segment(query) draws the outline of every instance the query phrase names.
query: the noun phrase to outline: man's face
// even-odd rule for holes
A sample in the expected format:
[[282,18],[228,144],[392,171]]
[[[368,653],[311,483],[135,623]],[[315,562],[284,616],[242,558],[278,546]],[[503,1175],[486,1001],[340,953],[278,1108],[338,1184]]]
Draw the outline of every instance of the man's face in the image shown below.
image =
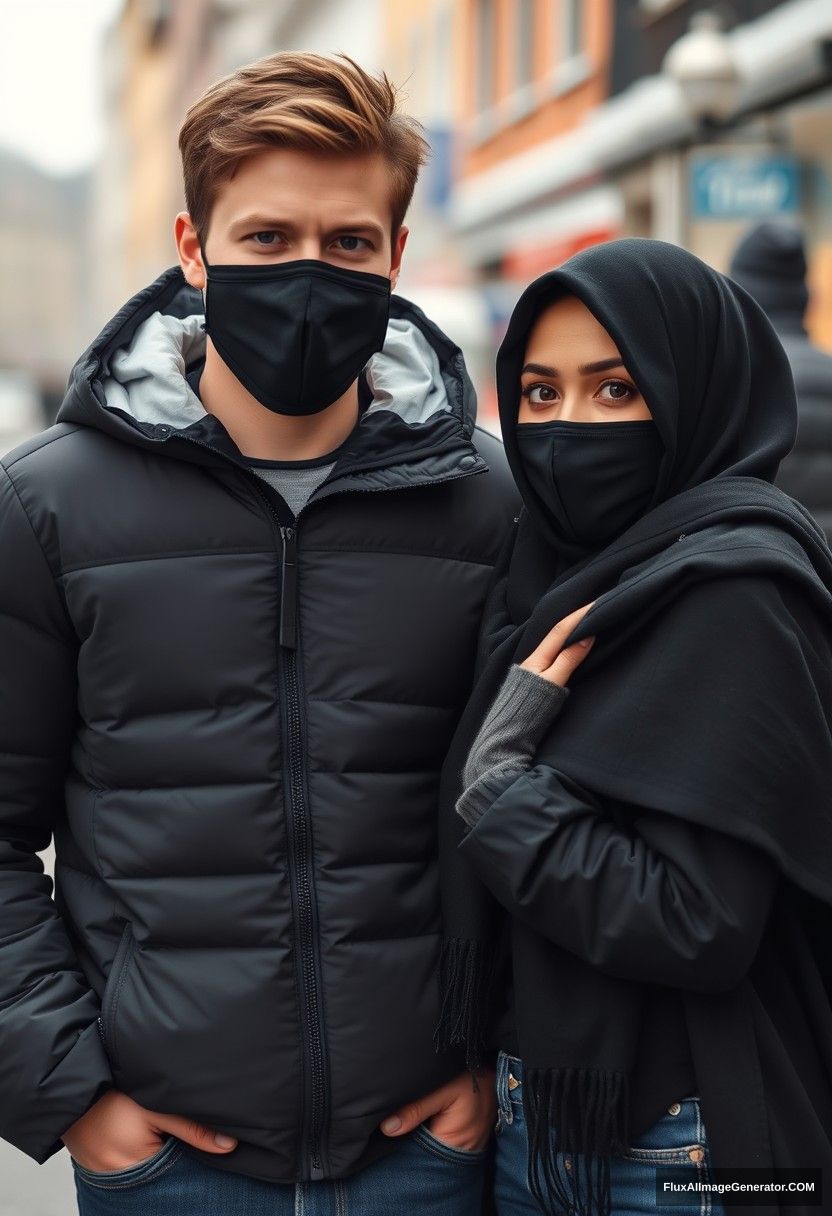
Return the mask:
[[[391,244],[390,167],[379,153],[348,157],[285,149],[273,149],[251,156],[239,165],[233,178],[221,183],[211,215],[205,249],[210,264],[274,264],[306,258],[390,277],[395,287],[407,234],[403,226]],[[177,215],[176,236],[183,271],[193,287],[205,287],[204,270],[196,235],[185,212]]]

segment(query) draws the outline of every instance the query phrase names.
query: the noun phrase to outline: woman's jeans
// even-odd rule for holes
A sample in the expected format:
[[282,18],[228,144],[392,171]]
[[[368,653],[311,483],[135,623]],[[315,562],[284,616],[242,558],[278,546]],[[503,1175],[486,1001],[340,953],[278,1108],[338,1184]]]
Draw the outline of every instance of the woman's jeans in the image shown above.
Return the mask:
[[471,1152],[446,1145],[422,1126],[402,1138],[395,1150],[358,1173],[341,1180],[287,1184],[273,1183],[211,1167],[189,1154],[180,1140],[170,1134],[155,1155],[119,1171],[93,1172],[72,1160],[80,1216],[383,1216],[419,1214],[426,1216],[480,1216],[487,1149]]
[[[612,1216],[645,1216],[654,1212],[671,1216],[724,1216],[723,1205],[706,1193],[691,1192],[687,1205],[658,1207],[656,1196],[656,1167],[667,1165],[686,1167],[683,1180],[705,1179],[711,1160],[697,1097],[687,1097],[673,1104],[652,1128],[635,1140],[624,1155],[611,1160]],[[522,1102],[523,1067],[519,1059],[500,1051],[497,1064],[497,1092],[498,1108],[496,1174],[496,1205],[498,1216],[540,1216],[541,1210],[533,1199],[527,1185],[528,1156],[526,1130]],[[565,1178],[564,1169],[574,1168],[574,1163],[561,1153],[557,1156],[560,1176]],[[559,1208],[551,1208],[547,1216],[566,1216]]]

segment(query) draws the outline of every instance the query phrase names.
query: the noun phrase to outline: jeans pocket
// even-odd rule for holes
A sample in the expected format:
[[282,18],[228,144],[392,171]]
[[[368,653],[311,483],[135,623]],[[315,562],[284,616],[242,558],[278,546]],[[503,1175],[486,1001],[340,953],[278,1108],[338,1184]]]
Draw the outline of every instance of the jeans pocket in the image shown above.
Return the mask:
[[655,1124],[644,1133],[621,1154],[627,1160],[658,1165],[684,1164],[701,1166],[707,1157],[706,1135],[698,1099],[689,1097],[680,1102],[674,1102]]
[[115,1170],[105,1171],[95,1171],[89,1169],[70,1157],[74,1171],[83,1182],[105,1189],[121,1189],[143,1184],[151,1180],[171,1167],[179,1157],[182,1151],[181,1141],[171,1133],[159,1148],[150,1156],[132,1165]]
[[500,1050],[498,1054],[496,1072],[496,1095],[498,1114],[496,1130],[498,1135],[507,1127],[516,1121],[523,1123],[522,1088],[522,1061]]
[[465,1149],[446,1143],[429,1131],[425,1124],[420,1124],[413,1133],[415,1141],[427,1150],[449,1162],[456,1164],[478,1164],[485,1160],[488,1150],[488,1145],[480,1149]]

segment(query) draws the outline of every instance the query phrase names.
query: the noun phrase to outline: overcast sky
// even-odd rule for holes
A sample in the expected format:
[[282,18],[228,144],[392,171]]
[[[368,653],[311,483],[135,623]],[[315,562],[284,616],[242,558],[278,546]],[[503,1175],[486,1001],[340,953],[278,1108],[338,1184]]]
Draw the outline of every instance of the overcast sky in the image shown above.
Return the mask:
[[99,101],[100,62],[99,47],[102,31],[122,5],[123,0],[0,0],[0,143],[23,153],[43,168],[60,175],[85,168],[97,154],[101,138],[101,117]]

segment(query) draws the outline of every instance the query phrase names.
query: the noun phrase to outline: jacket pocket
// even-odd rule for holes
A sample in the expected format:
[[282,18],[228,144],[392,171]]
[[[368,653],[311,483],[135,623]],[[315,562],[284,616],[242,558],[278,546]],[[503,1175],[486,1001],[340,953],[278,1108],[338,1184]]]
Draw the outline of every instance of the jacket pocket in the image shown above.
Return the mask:
[[127,920],[124,925],[104,990],[99,1020],[99,1028],[106,1053],[113,1067],[119,1067],[117,1028],[118,1024],[118,1006],[122,990],[136,947],[131,921]]

